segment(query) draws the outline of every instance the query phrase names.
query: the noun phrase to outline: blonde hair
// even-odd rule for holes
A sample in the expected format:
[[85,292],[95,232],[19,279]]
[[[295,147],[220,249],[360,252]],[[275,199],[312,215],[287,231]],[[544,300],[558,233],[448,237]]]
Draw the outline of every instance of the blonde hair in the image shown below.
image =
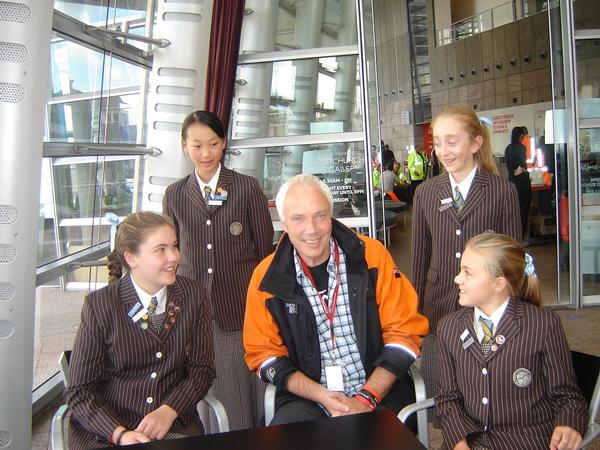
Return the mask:
[[311,174],[298,174],[291,178],[281,186],[276,196],[276,208],[281,221],[285,221],[284,210],[284,201],[290,189],[297,185],[312,186],[318,188],[328,200],[330,216],[333,214],[333,197],[329,188],[326,184],[317,177]]
[[124,254],[126,251],[133,254],[137,254],[141,245],[145,242],[150,234],[155,230],[163,226],[168,226],[175,231],[175,227],[173,222],[169,217],[149,211],[143,211],[130,214],[118,225],[115,241],[115,248],[108,256],[109,283],[113,283],[122,277],[124,268],[128,272],[130,269],[125,259]]
[[536,275],[525,275],[525,252],[522,245],[507,235],[491,233],[484,233],[473,237],[467,243],[465,248],[476,252],[485,257],[486,270],[491,277],[504,277],[507,281],[507,287],[511,298],[525,301],[537,306],[541,305],[541,296]]
[[437,121],[442,118],[450,117],[462,123],[465,131],[469,134],[472,140],[481,135],[483,141],[481,147],[474,155],[475,161],[479,168],[487,172],[498,175],[498,170],[494,161],[493,153],[489,133],[486,126],[481,123],[475,111],[471,108],[463,106],[455,106],[447,109],[443,111],[434,118],[431,124],[432,130]]

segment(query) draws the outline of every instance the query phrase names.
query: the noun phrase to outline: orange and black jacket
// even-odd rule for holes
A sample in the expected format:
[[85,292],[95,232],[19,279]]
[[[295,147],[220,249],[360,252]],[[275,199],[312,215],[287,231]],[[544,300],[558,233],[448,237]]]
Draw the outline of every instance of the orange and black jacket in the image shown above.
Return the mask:
[[[397,270],[389,252],[379,241],[359,235],[334,219],[332,235],[345,254],[349,299],[359,352],[368,378],[376,366],[380,366],[399,376],[404,376],[408,368],[414,361],[414,357],[408,352],[392,345],[399,345],[409,349],[418,356],[420,352],[421,339],[428,331],[427,319],[418,313],[416,292],[408,280]],[[314,313],[302,288],[296,281],[293,246],[285,233],[273,254],[264,259],[254,271],[248,290],[243,333],[246,363],[252,371],[256,371],[263,381],[271,382],[278,386],[278,391],[285,390],[289,376],[298,370],[319,383],[321,372],[321,363],[319,341]],[[265,367],[261,367],[268,359],[273,359]]]

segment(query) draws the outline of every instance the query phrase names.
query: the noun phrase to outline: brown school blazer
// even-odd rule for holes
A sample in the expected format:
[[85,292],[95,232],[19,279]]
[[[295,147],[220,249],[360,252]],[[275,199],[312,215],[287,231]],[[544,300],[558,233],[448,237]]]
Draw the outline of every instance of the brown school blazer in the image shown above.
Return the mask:
[[173,219],[175,223],[181,256],[178,274],[197,280],[207,289],[212,306],[213,317],[221,329],[228,331],[242,330],[244,315],[246,293],[251,276],[258,263],[273,250],[273,228],[266,198],[255,178],[237,173],[222,166],[217,186],[227,191],[227,199],[219,206],[206,205],[194,173],[169,186],[163,200],[163,213]]
[[205,395],[215,378],[213,341],[208,301],[205,290],[195,281],[178,276],[175,283],[167,287],[167,310],[171,302],[180,309],[171,330],[162,329],[158,332],[151,326],[144,330],[129,317],[128,313],[139,300],[130,276],[126,275],[118,281],[87,296],[82,309],[80,326],[74,343],[69,370],[69,384],[64,396],[71,410],[71,425],[69,429],[69,448],[75,450],[106,446],[116,426],[122,425],[129,429],[135,429],[143,417],[163,404],[171,406],[179,414],[170,431],[186,434],[202,434],[202,427],[195,406]]
[[508,235],[519,241],[521,237],[521,225],[517,192],[514,185],[496,175],[477,169],[476,173],[461,212],[457,212],[452,203],[453,198],[449,174],[445,173],[427,180],[417,188],[413,203],[412,254],[413,284],[419,297],[420,312],[428,318],[430,326],[429,334],[436,334],[437,323],[444,316],[458,309],[458,289],[453,280],[460,270],[460,259],[466,243],[471,237],[489,230]]
[[445,446],[451,449],[470,432],[486,432],[492,449],[504,450],[525,449],[548,449],[551,435],[556,425],[567,425],[583,433],[587,422],[587,406],[577,386],[569,349],[559,317],[551,311],[520,301],[510,300],[494,334],[496,350],[492,347],[485,358],[473,327],[474,315],[473,308],[465,308],[450,315],[439,323],[438,333],[441,362],[439,385],[436,403],[438,418],[442,426]]

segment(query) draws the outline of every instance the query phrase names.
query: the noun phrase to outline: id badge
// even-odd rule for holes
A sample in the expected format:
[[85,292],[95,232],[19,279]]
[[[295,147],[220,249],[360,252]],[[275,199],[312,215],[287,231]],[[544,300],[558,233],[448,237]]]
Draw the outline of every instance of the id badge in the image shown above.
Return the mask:
[[325,365],[325,372],[327,387],[328,390],[336,392],[344,392],[344,383],[343,378],[342,369],[341,365]]

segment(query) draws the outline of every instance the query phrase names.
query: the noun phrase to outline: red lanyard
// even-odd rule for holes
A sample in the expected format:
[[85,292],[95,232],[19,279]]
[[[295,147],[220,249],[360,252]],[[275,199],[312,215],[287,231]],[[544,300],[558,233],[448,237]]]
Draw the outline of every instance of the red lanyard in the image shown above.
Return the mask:
[[317,292],[318,297],[326,317],[329,321],[332,344],[332,350],[334,347],[334,326],[333,328],[335,311],[339,291],[340,281],[339,269],[340,259],[338,245],[334,240],[334,257],[336,268],[336,283],[331,301],[331,309],[323,299],[321,294],[319,291],[315,281],[309,268],[300,256],[298,255],[300,263],[304,273],[310,281]]

